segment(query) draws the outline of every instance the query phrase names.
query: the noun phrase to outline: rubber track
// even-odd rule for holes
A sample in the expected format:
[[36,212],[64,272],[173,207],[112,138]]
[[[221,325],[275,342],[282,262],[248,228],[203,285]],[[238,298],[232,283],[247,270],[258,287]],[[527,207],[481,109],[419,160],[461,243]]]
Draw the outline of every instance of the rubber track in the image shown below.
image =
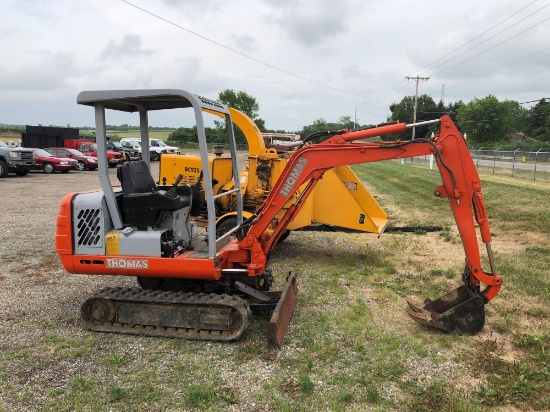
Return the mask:
[[[215,341],[229,341],[238,339],[248,329],[251,311],[247,302],[238,296],[198,293],[172,292],[168,291],[135,289],[129,288],[103,288],[87,299],[81,307],[81,315],[86,327],[94,331],[163,337],[179,338],[192,340]],[[142,305],[144,313],[150,315],[156,304],[182,305],[188,309],[194,306],[198,308],[210,307],[214,309],[231,309],[233,314],[237,316],[233,330],[212,330],[212,324],[209,330],[124,323],[114,321],[108,322],[101,322],[90,318],[90,304],[99,299],[110,304],[120,302],[121,304],[128,303]]]

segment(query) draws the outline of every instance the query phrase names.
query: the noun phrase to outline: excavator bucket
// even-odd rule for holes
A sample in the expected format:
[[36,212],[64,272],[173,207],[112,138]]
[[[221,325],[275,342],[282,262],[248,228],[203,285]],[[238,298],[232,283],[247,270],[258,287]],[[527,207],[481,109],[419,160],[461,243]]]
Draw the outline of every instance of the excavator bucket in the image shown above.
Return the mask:
[[421,308],[409,302],[410,309],[407,313],[419,324],[431,326],[440,329],[453,333],[461,334],[474,334],[478,332],[483,328],[485,320],[485,313],[484,308],[485,302],[481,295],[472,291],[470,288],[464,285],[441,297],[435,300],[426,299],[423,307]]

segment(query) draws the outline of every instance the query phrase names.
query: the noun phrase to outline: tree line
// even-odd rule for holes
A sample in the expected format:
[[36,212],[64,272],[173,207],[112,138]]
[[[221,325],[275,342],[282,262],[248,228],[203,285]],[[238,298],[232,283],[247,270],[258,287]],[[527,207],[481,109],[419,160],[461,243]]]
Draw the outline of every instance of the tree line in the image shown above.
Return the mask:
[[[502,146],[509,144],[511,135],[518,134],[525,136],[523,140],[515,144],[518,147],[550,147],[550,99],[543,98],[528,110],[516,101],[508,100],[499,101],[494,95],[474,99],[468,102],[459,101],[446,104],[440,100],[437,104],[430,96],[424,94],[418,97],[416,122],[436,119],[447,114],[458,126],[461,132],[466,135],[470,145],[480,147]],[[259,104],[255,98],[245,92],[227,89],[219,93],[218,101],[243,112],[251,118],[262,132],[278,132],[278,130],[270,130],[266,128],[264,120],[258,116]],[[375,126],[373,125],[360,125],[353,121],[351,116],[339,116],[336,122],[329,122],[323,118],[316,119],[310,125],[304,125],[300,131],[302,138],[319,131],[334,131],[344,129],[355,129]],[[413,123],[414,96],[405,96],[401,101],[390,105],[391,115],[387,118],[388,122],[398,122]],[[169,140],[176,142],[196,142],[198,139],[196,127],[180,128],[170,133]],[[207,143],[226,143],[225,122],[215,122],[215,127],[206,127]],[[429,136],[439,128],[435,125],[429,128],[416,128],[416,138]],[[412,139],[412,129],[408,130],[400,134],[381,137],[395,139],[408,140]],[[237,144],[247,144],[243,134],[235,125],[234,132]]]
[[[439,118],[446,113],[457,124],[461,132],[467,135],[470,146],[481,147],[512,147],[509,142],[511,134],[520,134],[524,136],[523,140],[514,144],[518,148],[550,148],[550,99],[542,98],[529,110],[516,101],[508,100],[499,101],[495,96],[491,95],[481,98],[475,98],[468,102],[461,101],[444,104],[441,100],[437,103],[429,96],[425,94],[418,97],[416,122]],[[259,117],[259,104],[254,97],[243,91],[225,89],[217,95],[219,101],[248,115],[262,132],[284,132],[280,130],[271,130],[266,128],[265,121]],[[336,122],[329,122],[323,118],[317,119],[297,132],[304,138],[313,133],[320,131],[334,131],[344,129],[355,129],[374,126],[374,125],[359,125],[349,116],[339,116]],[[398,121],[408,123],[413,123],[414,96],[405,96],[399,103],[392,103],[389,107],[391,114],[387,119],[388,123]],[[167,139],[174,143],[197,142],[198,138],[196,126],[178,128],[150,127],[150,130],[173,130]],[[206,127],[207,143],[228,143],[225,122],[215,121],[215,127]],[[426,137],[439,128],[435,125],[430,128],[417,128],[415,137]],[[232,126],[237,144],[242,145],[247,144],[244,135],[238,127]],[[408,140],[413,137],[410,129],[402,133],[381,138]],[[135,126],[124,124],[119,126],[109,125],[108,130],[125,131],[136,129]],[[20,131],[24,126],[0,124],[0,131]]]
[[[483,98],[475,98],[469,102],[458,101],[446,105],[442,102],[436,103],[429,95],[423,95],[418,98],[416,122],[438,118],[445,114],[449,115],[458,126],[461,132],[467,135],[467,139],[471,145],[490,147],[509,143],[511,135],[516,134],[522,135],[526,138],[519,145],[537,146],[541,147],[550,145],[550,100],[545,98],[541,99],[531,109],[527,109],[515,100],[507,100],[499,101],[493,94]],[[390,105],[391,115],[387,121],[400,121],[408,123],[413,123],[414,96],[407,96],[398,103]],[[410,139],[413,131],[409,130],[397,137],[403,139]],[[431,134],[431,129],[423,133]]]
[[[254,97],[243,91],[237,91],[230,89],[226,89],[218,94],[218,101],[228,106],[239,110],[249,116],[254,122],[261,132],[268,132],[265,126],[265,121],[259,117],[258,113],[259,109],[259,104]],[[205,131],[207,143],[227,143],[227,132],[225,122],[221,121],[214,121],[215,127],[205,127]],[[168,139],[169,141],[181,143],[186,142],[198,142],[197,127],[181,127],[170,133]],[[233,131],[237,145],[246,145],[246,139],[242,131],[233,124]]]

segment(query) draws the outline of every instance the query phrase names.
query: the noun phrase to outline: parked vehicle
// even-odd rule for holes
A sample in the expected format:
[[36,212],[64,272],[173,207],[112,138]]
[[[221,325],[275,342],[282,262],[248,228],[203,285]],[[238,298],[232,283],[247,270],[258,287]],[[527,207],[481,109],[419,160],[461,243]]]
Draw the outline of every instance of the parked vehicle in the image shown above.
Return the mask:
[[[169,153],[172,154],[180,154],[180,148],[172,146],[168,146],[163,140],[154,138],[149,138],[149,144],[150,156],[152,161],[159,160],[161,155]],[[139,144],[141,139],[136,137],[134,138],[125,138],[121,139],[120,143],[124,146],[126,142],[136,142]]]
[[132,146],[125,146],[118,142],[108,140],[106,141],[107,149],[116,152],[122,153],[124,160],[134,161],[140,159],[141,155],[141,150],[138,150]]
[[56,171],[61,171],[62,173],[66,173],[72,170],[76,169],[78,162],[75,160],[67,158],[62,158],[54,156],[46,150],[38,148],[32,149],[34,153],[35,163],[34,170],[42,170],[46,173],[50,174]]
[[132,149],[138,151],[139,157],[141,159],[142,150],[139,141],[125,140],[124,139],[120,141],[120,143],[124,148],[128,149]]
[[35,163],[34,155],[32,150],[18,147],[10,147],[0,140],[0,178],[6,177],[10,173],[14,173],[20,176],[25,176],[34,167]]
[[59,157],[72,159],[77,161],[76,169],[80,171],[89,170],[93,170],[97,169],[98,165],[97,161],[97,157],[91,156],[86,155],[75,149],[55,147],[53,148],[45,148],[45,150],[54,156]]
[[[27,132],[22,134],[22,146],[28,148],[66,148],[75,149],[85,155],[90,156],[97,157],[97,146],[94,140],[86,137],[79,136],[79,130],[74,128],[66,128],[27,126]],[[123,153],[115,151],[108,150],[107,155],[107,159],[109,167],[115,167],[121,163],[124,159]]]
[[[69,148],[75,149],[87,155],[97,157],[97,144],[91,140],[79,139],[65,139],[64,142],[64,147]],[[123,154],[121,153],[109,150],[107,152],[107,159],[109,167],[115,167],[120,164],[123,160]]]
[[150,139],[150,145],[153,147],[160,147],[164,154],[164,150],[166,150],[166,153],[175,154],[180,154],[180,150],[178,147],[172,146],[167,145],[163,140],[152,138],[154,139]]

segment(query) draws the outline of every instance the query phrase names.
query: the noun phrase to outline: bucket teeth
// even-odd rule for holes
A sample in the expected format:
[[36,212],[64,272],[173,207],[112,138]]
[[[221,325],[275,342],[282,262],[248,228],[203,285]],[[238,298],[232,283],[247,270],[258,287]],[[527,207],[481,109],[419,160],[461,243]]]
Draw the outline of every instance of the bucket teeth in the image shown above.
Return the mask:
[[[407,302],[409,306],[412,311],[412,313],[417,313],[422,312],[422,309],[414,304],[410,301],[407,301]],[[410,310],[408,313],[411,314]]]
[[412,311],[408,311],[408,315],[414,320],[418,323],[424,325],[428,325],[428,319],[427,319],[425,314],[421,312]]
[[466,286],[462,286],[437,299],[432,301],[427,299],[424,306],[420,307],[410,302],[407,302],[410,308],[408,312],[409,316],[419,324],[433,327],[453,333],[462,334],[474,334],[478,332],[483,328],[485,319],[484,305],[485,303],[482,296],[478,293],[473,292]]

